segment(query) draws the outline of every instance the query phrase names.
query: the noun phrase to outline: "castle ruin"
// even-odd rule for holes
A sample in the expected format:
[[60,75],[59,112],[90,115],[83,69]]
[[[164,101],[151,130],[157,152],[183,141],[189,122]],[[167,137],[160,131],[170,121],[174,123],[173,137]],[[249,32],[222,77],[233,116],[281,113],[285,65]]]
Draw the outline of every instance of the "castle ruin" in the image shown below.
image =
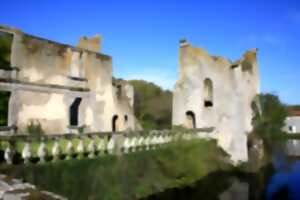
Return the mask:
[[213,127],[215,136],[220,146],[231,155],[232,161],[247,161],[248,157],[247,150],[247,133],[251,131],[252,127],[251,121],[253,116],[251,105],[252,101],[259,92],[259,75],[256,57],[257,49],[252,49],[248,51],[237,62],[232,62],[225,58],[216,56],[211,56],[204,49],[192,46],[185,40],[180,41],[179,60],[179,77],[176,83],[173,94],[173,116],[172,121],[173,125],[182,125],[188,128]]
[[136,130],[141,128],[134,116],[133,109],[133,100],[134,94],[133,87],[126,82],[114,80],[112,76],[112,57],[100,53],[101,47],[101,37],[97,35],[92,38],[82,37],[76,47],[58,43],[26,34],[19,30],[1,26],[0,29],[0,39],[5,47],[1,47],[2,55],[7,57],[1,59],[0,67],[0,87],[1,91],[7,91],[8,97],[7,129],[19,133],[26,133],[29,125],[38,124],[46,134],[56,133],[77,133],[81,130],[87,132]]

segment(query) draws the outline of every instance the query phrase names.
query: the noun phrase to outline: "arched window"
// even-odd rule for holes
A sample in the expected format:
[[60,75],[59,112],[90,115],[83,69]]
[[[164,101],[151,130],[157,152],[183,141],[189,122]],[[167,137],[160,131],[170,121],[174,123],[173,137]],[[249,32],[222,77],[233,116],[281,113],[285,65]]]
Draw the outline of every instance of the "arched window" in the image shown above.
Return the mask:
[[77,126],[78,124],[79,109],[79,105],[80,105],[82,99],[80,98],[75,98],[75,99],[71,105],[70,108],[70,125],[73,126]]
[[118,115],[114,115],[112,119],[112,131],[114,132],[118,131]]
[[195,115],[193,111],[187,111],[186,114],[186,119],[185,126],[188,128],[196,128],[196,122]]
[[207,107],[212,107],[213,105],[213,84],[211,80],[212,79],[206,78],[204,81],[204,106]]

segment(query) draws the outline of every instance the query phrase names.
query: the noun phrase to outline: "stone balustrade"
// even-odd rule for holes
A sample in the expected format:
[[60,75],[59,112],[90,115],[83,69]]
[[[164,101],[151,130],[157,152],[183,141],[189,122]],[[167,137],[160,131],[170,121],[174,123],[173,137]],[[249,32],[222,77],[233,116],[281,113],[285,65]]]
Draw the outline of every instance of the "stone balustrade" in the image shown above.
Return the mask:
[[200,129],[194,129],[177,131],[171,130],[156,130],[146,131],[124,132],[88,133],[82,134],[56,134],[39,136],[21,135],[14,135],[0,136],[1,143],[5,142],[7,144],[4,153],[4,158],[7,164],[13,164],[15,159],[19,154],[19,160],[26,164],[33,162],[35,160],[41,163],[49,161],[57,161],[63,159],[71,159],[87,157],[92,159],[105,154],[118,155],[132,153],[140,151],[148,151],[162,148],[168,144],[182,139],[187,140],[206,138],[213,138],[214,128],[204,128]]

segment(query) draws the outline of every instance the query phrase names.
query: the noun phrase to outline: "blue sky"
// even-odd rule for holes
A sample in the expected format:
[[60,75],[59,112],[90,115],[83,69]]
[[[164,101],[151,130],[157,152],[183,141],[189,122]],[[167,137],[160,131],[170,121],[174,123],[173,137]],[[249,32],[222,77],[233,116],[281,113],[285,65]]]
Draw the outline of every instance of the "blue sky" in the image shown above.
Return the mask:
[[143,79],[154,82],[165,88],[172,89],[178,74],[178,43],[180,38],[186,38],[194,45],[205,48],[212,54],[225,56],[232,60],[236,60],[248,49],[255,47],[259,48],[258,56],[260,69],[262,92],[273,92],[280,96],[283,102],[291,104],[300,104],[300,67],[299,63],[300,55],[300,0],[209,0],[97,0],[91,1],[63,0],[1,0],[0,24],[3,24],[19,28],[28,33],[60,42],[76,45],[78,38],[83,35],[92,36],[98,33],[103,37],[102,53],[112,55],[113,59],[114,76],[129,79]]

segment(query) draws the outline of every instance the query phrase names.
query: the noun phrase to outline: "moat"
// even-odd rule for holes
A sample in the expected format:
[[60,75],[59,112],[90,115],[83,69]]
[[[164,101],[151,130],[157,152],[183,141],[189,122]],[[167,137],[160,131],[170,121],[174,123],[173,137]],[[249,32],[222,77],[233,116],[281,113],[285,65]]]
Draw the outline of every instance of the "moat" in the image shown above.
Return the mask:
[[[138,199],[143,200],[168,199],[201,199],[204,197],[209,200],[214,199],[226,200],[233,199],[241,200],[248,199],[253,200],[260,199],[264,200],[281,199],[299,199],[300,195],[298,190],[300,177],[300,162],[299,158],[286,156],[281,146],[273,151],[271,156],[271,162],[254,173],[246,172],[238,168],[228,168],[225,166],[220,166],[221,157],[216,157],[218,150],[214,150],[214,145],[210,142],[200,141],[192,144],[188,143],[177,148],[177,144],[173,146],[146,152],[141,151],[119,156],[108,155],[91,159],[86,159],[64,160],[42,164],[32,164],[26,165],[20,164],[13,166],[1,167],[1,172],[24,180],[35,185],[39,188],[50,191],[63,196],[69,199]],[[207,155],[199,156],[199,160],[190,159],[196,155],[203,154],[206,152]],[[75,175],[80,173],[80,177]]]

